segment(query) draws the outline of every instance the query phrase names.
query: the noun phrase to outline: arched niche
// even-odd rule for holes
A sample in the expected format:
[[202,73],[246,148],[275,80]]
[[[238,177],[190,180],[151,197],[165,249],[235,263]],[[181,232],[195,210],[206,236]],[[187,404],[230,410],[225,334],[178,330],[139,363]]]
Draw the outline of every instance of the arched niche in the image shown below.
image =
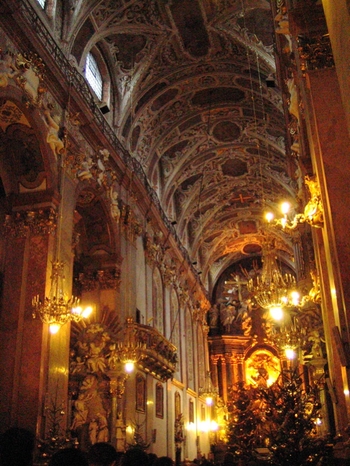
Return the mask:
[[63,147],[63,143],[60,138],[59,130],[61,117],[58,112],[45,115],[45,111],[37,108],[29,110],[23,103],[23,93],[18,89],[7,85],[6,92],[0,89],[0,170],[2,181],[6,194],[20,194],[26,197],[33,193],[57,190],[58,184],[58,159],[49,143],[49,136],[50,128],[49,119],[56,118],[50,122],[55,125],[55,136]]
[[108,209],[102,197],[93,188],[85,188],[79,192],[76,203],[74,237],[74,293],[82,299],[84,305],[92,305],[98,314],[105,307],[112,309],[119,308],[118,304],[121,259],[120,254],[120,243]]

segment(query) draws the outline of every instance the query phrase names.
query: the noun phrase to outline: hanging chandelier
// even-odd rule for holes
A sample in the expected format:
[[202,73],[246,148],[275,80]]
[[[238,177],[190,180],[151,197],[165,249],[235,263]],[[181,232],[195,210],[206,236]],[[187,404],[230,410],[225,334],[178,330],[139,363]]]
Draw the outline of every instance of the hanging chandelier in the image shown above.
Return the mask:
[[142,351],[145,347],[145,343],[143,343],[137,339],[136,334],[136,328],[133,319],[130,317],[126,319],[124,331],[124,338],[116,343],[115,354],[116,358],[116,362],[119,362],[124,365],[125,372],[132,372],[135,364],[140,360],[142,355]]
[[270,310],[281,309],[288,306],[298,306],[300,295],[296,290],[296,282],[295,277],[290,274],[282,274],[278,266],[276,259],[276,250],[273,238],[267,238],[262,246],[262,261],[263,265],[261,274],[253,278],[248,281],[247,287],[254,297],[258,305],[263,308]]
[[218,395],[218,391],[216,387],[215,388],[212,382],[211,377],[211,375],[209,371],[206,376],[205,385],[204,387],[200,387],[199,390],[199,395],[205,398],[205,403],[206,401],[207,406],[212,406],[214,402],[214,401]]
[[44,323],[49,325],[49,329],[52,334],[57,333],[60,327],[68,322],[72,321],[77,322],[84,318],[88,317],[92,310],[91,306],[84,309],[79,306],[80,301],[79,298],[73,296],[69,297],[64,293],[64,262],[55,259],[52,264],[51,285],[49,295],[42,300],[40,298],[38,294],[32,299],[33,313],[33,318],[38,318]]
[[294,317],[289,325],[282,326],[278,328],[273,326],[272,337],[278,348],[282,351],[287,359],[293,359],[297,356],[298,348],[300,348],[305,338],[305,329],[300,326]]

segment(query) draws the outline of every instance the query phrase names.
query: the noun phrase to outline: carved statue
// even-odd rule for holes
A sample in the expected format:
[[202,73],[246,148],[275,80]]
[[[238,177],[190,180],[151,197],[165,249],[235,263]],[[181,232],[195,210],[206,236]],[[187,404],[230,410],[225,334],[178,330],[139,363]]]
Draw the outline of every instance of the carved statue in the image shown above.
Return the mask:
[[108,425],[106,417],[99,412],[96,417],[90,421],[89,426],[89,436],[91,445],[92,445],[98,442],[107,442],[109,438],[109,434]]
[[217,304],[216,304],[212,306],[209,311],[209,326],[212,327],[217,327],[219,314],[219,310]]
[[121,213],[119,208],[118,197],[118,193],[111,187],[109,192],[110,202],[111,202],[110,206],[111,214],[113,218],[117,223],[119,222]]
[[311,196],[310,200],[305,207],[304,212],[304,216],[306,217],[306,221],[315,227],[322,227],[324,222],[323,217],[323,206],[321,198],[319,186],[317,181],[315,177],[305,176],[305,182],[308,187]]
[[59,119],[58,115],[52,117],[49,109],[45,109],[43,113],[45,117],[45,122],[48,129],[47,137],[47,141],[51,149],[55,155],[61,154],[64,148],[64,144],[62,140],[58,137],[59,125]]
[[90,342],[89,349],[89,356],[87,360],[87,366],[89,371],[94,373],[100,371],[105,373],[106,365],[105,357],[102,352],[105,347],[106,342],[104,340],[103,336],[101,337],[96,337],[95,341]]
[[91,169],[93,165],[93,161],[91,156],[88,155],[85,160],[81,163],[81,169],[78,171],[77,176],[80,180],[88,180],[92,178],[92,176]]
[[309,333],[308,337],[308,341],[312,342],[311,351],[312,357],[316,359],[323,358],[323,353],[321,343],[322,340],[320,334],[318,330],[314,330]]
[[3,87],[7,87],[9,79],[14,78],[18,72],[14,64],[14,59],[12,55],[8,53],[4,53],[0,52],[0,88]]

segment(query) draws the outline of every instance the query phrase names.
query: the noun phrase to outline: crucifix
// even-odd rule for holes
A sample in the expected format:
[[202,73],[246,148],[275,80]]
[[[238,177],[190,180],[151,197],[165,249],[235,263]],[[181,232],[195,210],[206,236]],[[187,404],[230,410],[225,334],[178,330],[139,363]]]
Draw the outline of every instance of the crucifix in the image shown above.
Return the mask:
[[252,199],[252,196],[244,196],[241,194],[239,194],[237,198],[231,199],[232,202],[239,201],[243,204],[246,200]]
[[225,292],[227,289],[227,291],[233,288],[237,288],[238,296],[240,302],[242,302],[242,287],[243,285],[247,285],[248,281],[247,279],[243,279],[239,274],[235,274],[232,279],[225,281]]

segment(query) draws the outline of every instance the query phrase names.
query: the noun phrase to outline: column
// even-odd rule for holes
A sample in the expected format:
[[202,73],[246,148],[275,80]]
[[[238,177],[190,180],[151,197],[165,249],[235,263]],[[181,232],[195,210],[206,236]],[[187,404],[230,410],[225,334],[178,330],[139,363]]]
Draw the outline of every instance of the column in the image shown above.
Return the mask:
[[227,376],[226,359],[223,357],[221,357],[221,361],[222,379],[222,388],[223,394],[222,392],[223,399],[226,404],[227,400]]
[[213,385],[218,388],[219,384],[218,383],[218,368],[217,366],[219,357],[215,355],[210,357],[210,370],[212,378]]
[[227,384],[228,388],[232,386],[233,382],[232,375],[232,365],[231,363],[232,357],[230,353],[226,353],[225,356],[226,367],[227,373]]
[[[24,205],[21,211],[6,217],[5,227],[2,233],[6,238],[5,243],[3,289],[3,308],[0,319],[0,368],[2,375],[2,394],[0,398],[0,416],[3,431],[12,425],[28,428],[41,434],[42,422],[44,415],[44,401],[46,389],[45,384],[47,378],[49,353],[48,352],[49,337],[47,329],[37,320],[33,320],[32,313],[32,299],[36,294],[44,295],[47,288],[46,284],[52,249],[52,235],[55,226],[54,211],[48,206],[40,210],[34,210],[33,206],[26,208]],[[62,407],[66,412],[67,404]],[[42,195],[44,205],[45,194]]]

